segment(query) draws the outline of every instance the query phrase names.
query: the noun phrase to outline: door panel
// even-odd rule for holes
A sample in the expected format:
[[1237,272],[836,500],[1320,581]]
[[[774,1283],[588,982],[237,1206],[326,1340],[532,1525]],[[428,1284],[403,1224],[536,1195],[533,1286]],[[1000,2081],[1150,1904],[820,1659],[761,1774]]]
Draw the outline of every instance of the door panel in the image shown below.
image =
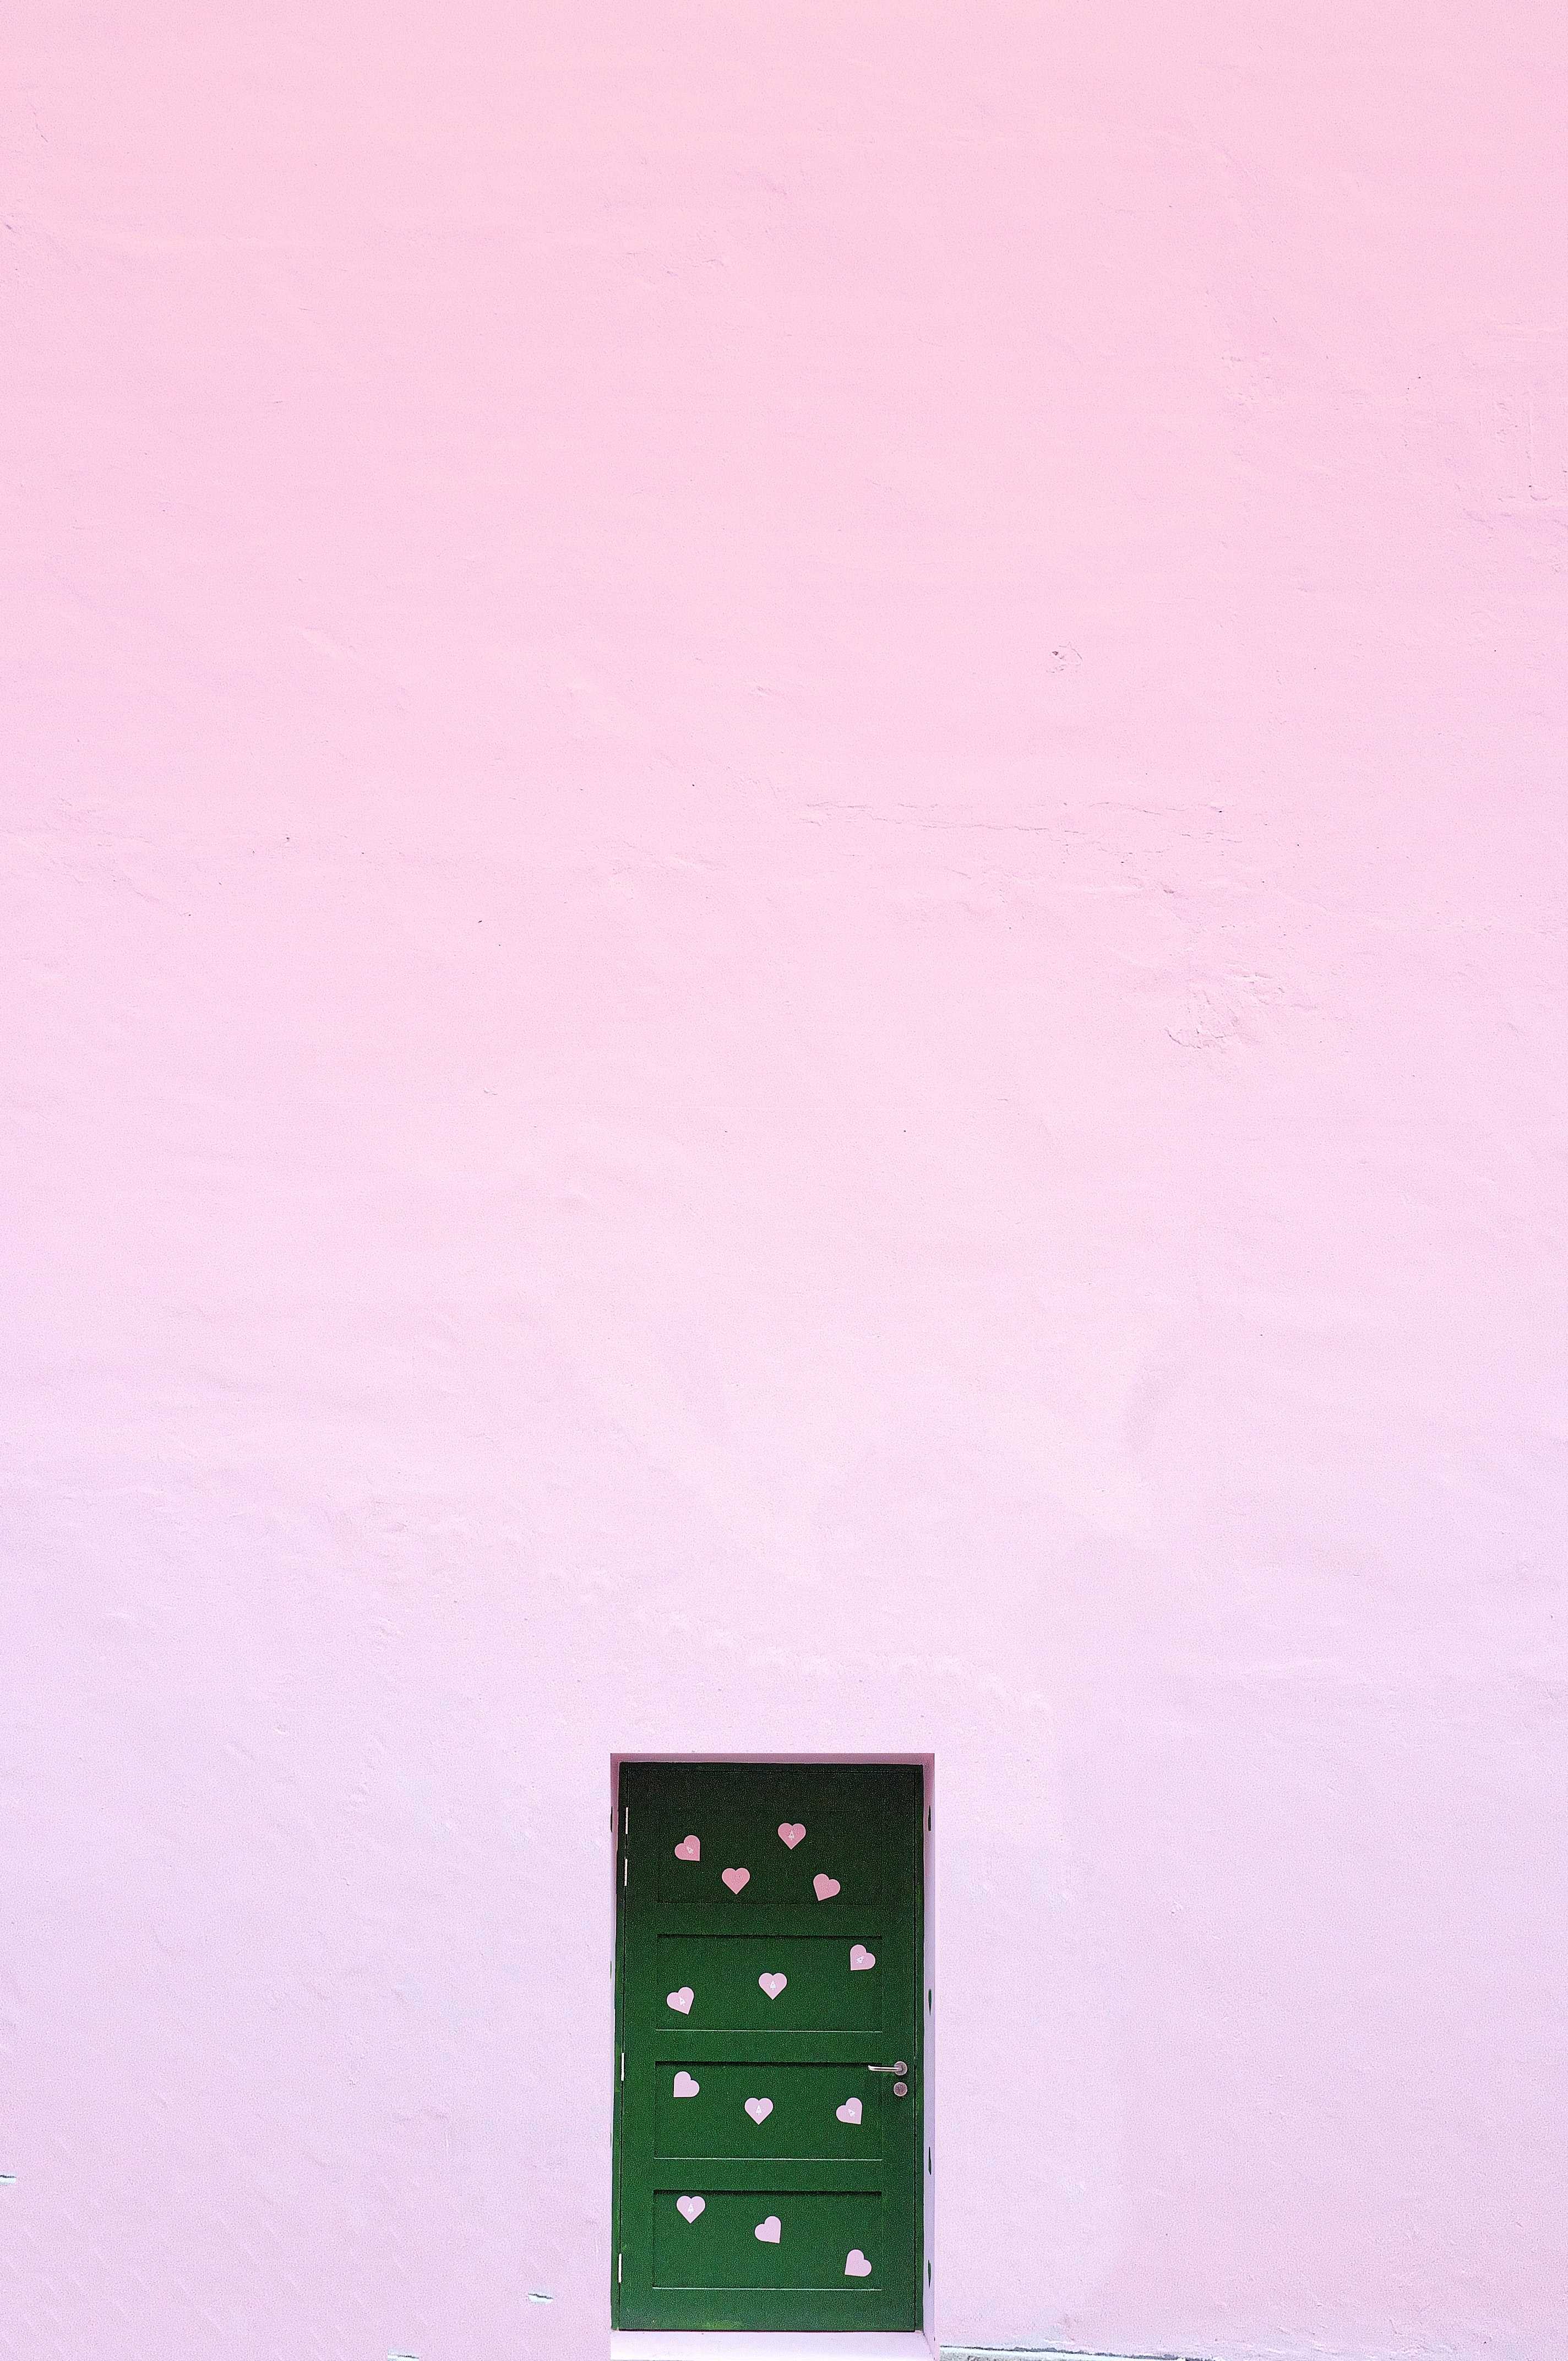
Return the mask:
[[785,2157],[880,2159],[883,2152],[883,2110],[886,2080],[853,2066],[814,2066],[773,2061],[741,2064],[703,2063],[700,2076],[669,2060],[655,2068],[655,2155],[660,2158]]
[[722,2028],[766,2035],[780,2031],[877,2031],[883,2025],[887,1971],[883,1955],[861,1938],[877,1932],[862,1912],[854,1935],[752,1938],[737,1934],[662,1936],[657,1939],[654,2003],[656,2021],[663,2026],[682,2023],[691,2030]]
[[[659,2192],[654,2213],[654,2278],[656,2287],[684,2290],[843,2290],[845,2257],[858,2253],[864,2258],[885,2253],[881,2202],[876,2192],[813,2193],[773,2188],[755,2194],[712,2193],[696,2220],[688,2222],[678,2210],[677,2192]],[[777,2229],[773,2244],[756,2237],[757,2227]],[[877,2292],[873,2275],[858,2282],[864,2290]]]
[[[619,1800],[615,2323],[626,2328],[897,2330],[919,2326],[922,2267],[921,1989],[923,1776],[905,1766],[625,1764]],[[898,2077],[871,2070],[901,2060]]]
[[[864,1827],[849,1808],[830,1802],[814,1806],[814,1818],[767,1823],[765,1808],[718,1796],[716,1808],[702,1811],[703,1828],[681,1832],[677,1845],[696,1836],[700,1851],[695,1859],[672,1844],[659,1857],[659,1899],[666,1903],[751,1910],[758,1906],[806,1905],[834,1914],[881,1899],[883,1861],[877,1828]],[[793,1843],[780,1836],[787,1827]]]

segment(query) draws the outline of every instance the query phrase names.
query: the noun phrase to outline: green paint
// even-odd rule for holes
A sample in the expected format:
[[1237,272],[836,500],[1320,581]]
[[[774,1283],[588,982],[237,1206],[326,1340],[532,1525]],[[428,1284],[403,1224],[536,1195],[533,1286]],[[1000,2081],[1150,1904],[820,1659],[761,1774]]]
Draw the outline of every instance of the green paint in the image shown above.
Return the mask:
[[[922,1773],[911,1766],[625,1764],[621,1769],[619,1813],[614,2324],[628,2329],[898,2331],[919,2327],[922,2257]],[[907,2096],[894,2096],[894,2077],[866,2070],[905,2059]],[[793,1849],[780,1840],[779,1823],[806,1828]],[[722,1882],[725,1868],[751,1872],[738,1894]],[[676,1857],[688,1835],[700,1840],[699,1861]],[[690,2010],[673,2010],[666,1996],[690,1990]],[[836,1880],[839,1892],[818,1900],[817,1876]],[[771,1997],[758,1979],[783,1975],[786,1982]],[[680,2198],[703,2202],[688,2221]],[[776,2219],[776,2241],[754,2233]]]

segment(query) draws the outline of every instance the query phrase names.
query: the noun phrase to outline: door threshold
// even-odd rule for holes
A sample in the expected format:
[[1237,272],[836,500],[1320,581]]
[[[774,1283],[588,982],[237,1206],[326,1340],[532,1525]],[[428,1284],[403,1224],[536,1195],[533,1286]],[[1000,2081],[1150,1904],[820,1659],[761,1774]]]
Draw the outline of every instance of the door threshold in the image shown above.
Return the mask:
[[611,2330],[610,2361],[931,2361],[931,2345],[923,2333],[684,2331],[671,2332]]

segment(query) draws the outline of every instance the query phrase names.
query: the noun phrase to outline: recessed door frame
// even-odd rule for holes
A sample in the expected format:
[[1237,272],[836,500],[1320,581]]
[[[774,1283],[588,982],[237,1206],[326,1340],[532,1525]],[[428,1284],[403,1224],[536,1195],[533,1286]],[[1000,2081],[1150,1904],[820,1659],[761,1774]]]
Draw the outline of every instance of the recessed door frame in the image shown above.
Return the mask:
[[[610,2330],[610,2352],[620,2361],[915,2361],[939,2353],[936,2326],[935,2241],[937,2052],[934,2000],[936,1980],[935,1755],[925,1752],[729,1752],[711,1749],[663,1750],[628,1746],[610,1757],[609,1894],[611,2008],[608,2052],[613,2079],[616,2070],[616,2014],[619,1973],[617,1895],[620,1770],[623,1763],[791,1765],[866,1765],[918,1767],[923,1774],[923,1994],[925,2005],[922,2084],[926,2166],[923,2180],[922,2328],[915,2332],[861,2335],[832,2331]],[[619,2226],[613,2142],[609,2164],[612,2192],[609,2268],[613,2270]]]

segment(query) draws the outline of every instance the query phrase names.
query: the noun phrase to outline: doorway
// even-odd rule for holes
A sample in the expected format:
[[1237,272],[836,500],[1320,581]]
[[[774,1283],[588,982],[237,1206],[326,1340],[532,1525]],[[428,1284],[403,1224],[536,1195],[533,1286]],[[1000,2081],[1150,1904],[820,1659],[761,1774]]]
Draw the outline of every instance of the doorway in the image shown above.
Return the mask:
[[612,2323],[621,2330],[910,2332],[922,2324],[924,1777],[919,1766],[854,1763],[622,1763],[618,1791],[615,2171]]

